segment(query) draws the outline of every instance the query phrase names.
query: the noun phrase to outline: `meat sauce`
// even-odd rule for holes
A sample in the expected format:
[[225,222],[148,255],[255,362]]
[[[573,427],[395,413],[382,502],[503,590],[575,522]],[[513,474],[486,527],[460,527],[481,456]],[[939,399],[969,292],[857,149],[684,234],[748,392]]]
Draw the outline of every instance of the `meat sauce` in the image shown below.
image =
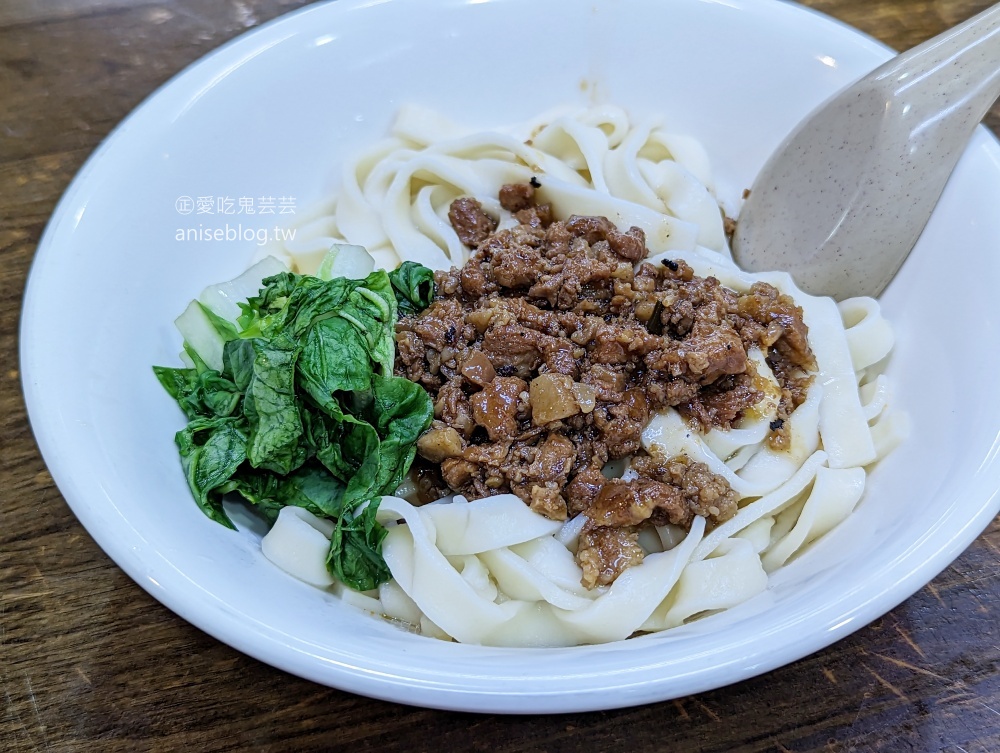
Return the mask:
[[[461,241],[473,251],[463,268],[435,274],[436,298],[421,314],[401,319],[397,327],[396,373],[426,387],[435,404],[435,421],[419,441],[415,473],[423,503],[455,492],[473,498],[512,492],[540,514],[559,521],[583,512],[588,517],[577,554],[586,587],[609,584],[626,568],[643,560],[637,537],[642,526],[672,524],[688,528],[696,514],[716,525],[736,514],[738,495],[703,463],[647,455],[640,443],[641,433],[653,414],[674,406],[698,429],[730,428],[764,396],[748,348],[761,348],[783,391],[767,442],[778,451],[789,444],[787,417],[803,400],[816,366],[799,306],[771,285],[756,282],[745,295],[729,290],[713,277],[701,278],[682,260],[648,263],[644,233],[636,226],[622,233],[607,218],[580,216],[555,221],[549,206],[536,204],[534,183],[503,186],[499,202],[520,224],[502,231],[475,199],[457,199],[448,213]],[[609,461],[630,457],[635,479],[608,479],[603,472]]]

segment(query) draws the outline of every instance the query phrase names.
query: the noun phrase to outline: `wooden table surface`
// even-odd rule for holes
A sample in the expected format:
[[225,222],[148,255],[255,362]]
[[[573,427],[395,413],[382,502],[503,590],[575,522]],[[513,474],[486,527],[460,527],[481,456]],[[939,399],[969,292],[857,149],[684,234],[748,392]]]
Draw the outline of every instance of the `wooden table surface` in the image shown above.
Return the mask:
[[[714,692],[628,710],[543,717],[478,716],[405,707],[315,685],[250,659],[196,629],[153,600],[102,553],[65,505],[33,442],[20,389],[17,349],[21,295],[33,253],[57,200],[83,162],[110,130],[156,87],[185,66],[237,34],[299,6],[299,0],[1,0],[0,5],[0,261],[0,451],[0,678],[3,686],[0,751],[270,750],[325,750],[658,751],[940,751],[978,753],[1000,750],[1000,526],[997,521],[946,571],[895,610],[828,649],[782,669]],[[810,4],[900,49],[912,46],[990,5],[983,0],[810,0]],[[1000,121],[996,108],[988,121],[995,131]]]

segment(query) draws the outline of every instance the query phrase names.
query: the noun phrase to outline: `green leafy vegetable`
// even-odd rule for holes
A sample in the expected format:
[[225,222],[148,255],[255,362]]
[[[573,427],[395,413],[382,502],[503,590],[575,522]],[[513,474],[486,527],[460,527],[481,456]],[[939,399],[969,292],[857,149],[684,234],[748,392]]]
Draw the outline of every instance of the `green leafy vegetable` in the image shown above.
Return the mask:
[[236,337],[238,333],[235,325],[218,314],[214,312],[200,301],[196,301],[196,303],[215,330],[226,340],[232,339]]
[[232,415],[237,408],[241,397],[240,391],[234,383],[217,372],[207,369],[200,371],[196,368],[180,368],[154,367],[154,372],[164,388],[178,403],[189,419],[200,417],[224,417]]
[[271,523],[275,521],[281,508],[289,505],[303,508],[317,516],[337,519],[343,512],[344,485],[319,464],[310,462],[287,476],[253,470],[245,467],[235,474],[225,491],[236,491],[256,506]]
[[405,261],[397,269],[389,273],[390,282],[399,302],[399,313],[404,316],[410,316],[420,312],[428,306],[433,298],[434,292],[434,274],[432,270],[414,262]]
[[239,418],[196,418],[174,437],[180,452],[181,464],[190,487],[200,508],[210,518],[229,528],[236,528],[222,509],[222,495],[229,480],[246,459],[247,437]]
[[328,569],[343,582],[382,583],[390,579],[391,575],[383,559],[378,554],[383,540],[387,532],[375,519],[379,500],[375,499],[359,515],[346,522],[343,517],[339,518],[331,542],[331,549],[327,559]]
[[154,367],[154,373],[191,422],[175,436],[185,474],[198,506],[213,520],[233,528],[221,505],[224,493],[239,493],[273,523],[282,506],[295,505],[337,522],[326,565],[339,580],[358,590],[369,590],[391,577],[379,551],[386,532],[375,519],[379,497],[396,489],[414,459],[416,438],[431,424],[432,406],[428,394],[417,384],[392,375],[397,309],[418,310],[428,305],[433,293],[433,272],[408,262],[393,274],[375,271],[362,280],[335,279],[327,280],[285,272],[264,279],[259,293],[242,304],[235,324],[213,315],[212,324],[224,339],[221,371],[212,370],[190,348],[194,369]]
[[282,334],[270,342],[256,337],[252,342],[255,357],[249,382],[244,394],[243,413],[249,425],[248,459],[255,468],[263,468],[285,475],[303,464],[306,458],[305,450],[300,447],[302,424],[300,406],[295,393],[295,364],[300,347]]

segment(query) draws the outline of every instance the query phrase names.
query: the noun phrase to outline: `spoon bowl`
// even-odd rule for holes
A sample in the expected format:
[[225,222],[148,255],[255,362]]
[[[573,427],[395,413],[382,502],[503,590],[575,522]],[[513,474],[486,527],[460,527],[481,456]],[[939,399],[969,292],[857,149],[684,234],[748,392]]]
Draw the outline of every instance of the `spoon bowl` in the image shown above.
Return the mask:
[[956,27],[891,60],[830,98],[797,126],[772,155],[759,174],[741,210],[733,239],[733,257],[750,272],[784,268],[806,292],[842,299],[858,296],[877,296],[891,280],[918,239],[972,133],[1000,93],[1000,3]]

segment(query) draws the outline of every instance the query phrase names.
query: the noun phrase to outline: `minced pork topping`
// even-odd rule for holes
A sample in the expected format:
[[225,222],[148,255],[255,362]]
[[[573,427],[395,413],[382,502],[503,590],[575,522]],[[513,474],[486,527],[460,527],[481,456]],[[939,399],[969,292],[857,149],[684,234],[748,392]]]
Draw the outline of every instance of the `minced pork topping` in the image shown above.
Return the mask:
[[[700,278],[681,260],[650,264],[643,232],[634,226],[623,233],[604,217],[573,216],[563,221],[554,220],[550,206],[536,204],[532,183],[503,186],[499,202],[520,224],[502,231],[476,200],[462,197],[452,204],[448,217],[472,255],[463,268],[435,274],[436,297],[427,309],[398,323],[396,372],[426,387],[435,403],[435,421],[419,440],[415,472],[422,502],[458,492],[474,499],[497,493],[514,493],[534,510],[556,521],[584,513],[587,517],[577,554],[586,587],[609,584],[626,568],[643,560],[637,537],[642,526],[672,524],[688,529],[696,514],[715,525],[735,515],[738,496],[724,479],[685,457],[664,458],[648,455],[639,443],[642,430],[655,413],[674,406],[698,429],[730,428],[763,397],[763,384],[746,352],[752,345],[761,348],[782,389],[777,419],[770,424],[769,444],[778,451],[789,444],[787,417],[802,402],[816,366],[799,306],[771,285],[756,282],[745,295],[729,290],[713,277]],[[630,480],[607,478],[603,472],[610,461],[630,457]]]

